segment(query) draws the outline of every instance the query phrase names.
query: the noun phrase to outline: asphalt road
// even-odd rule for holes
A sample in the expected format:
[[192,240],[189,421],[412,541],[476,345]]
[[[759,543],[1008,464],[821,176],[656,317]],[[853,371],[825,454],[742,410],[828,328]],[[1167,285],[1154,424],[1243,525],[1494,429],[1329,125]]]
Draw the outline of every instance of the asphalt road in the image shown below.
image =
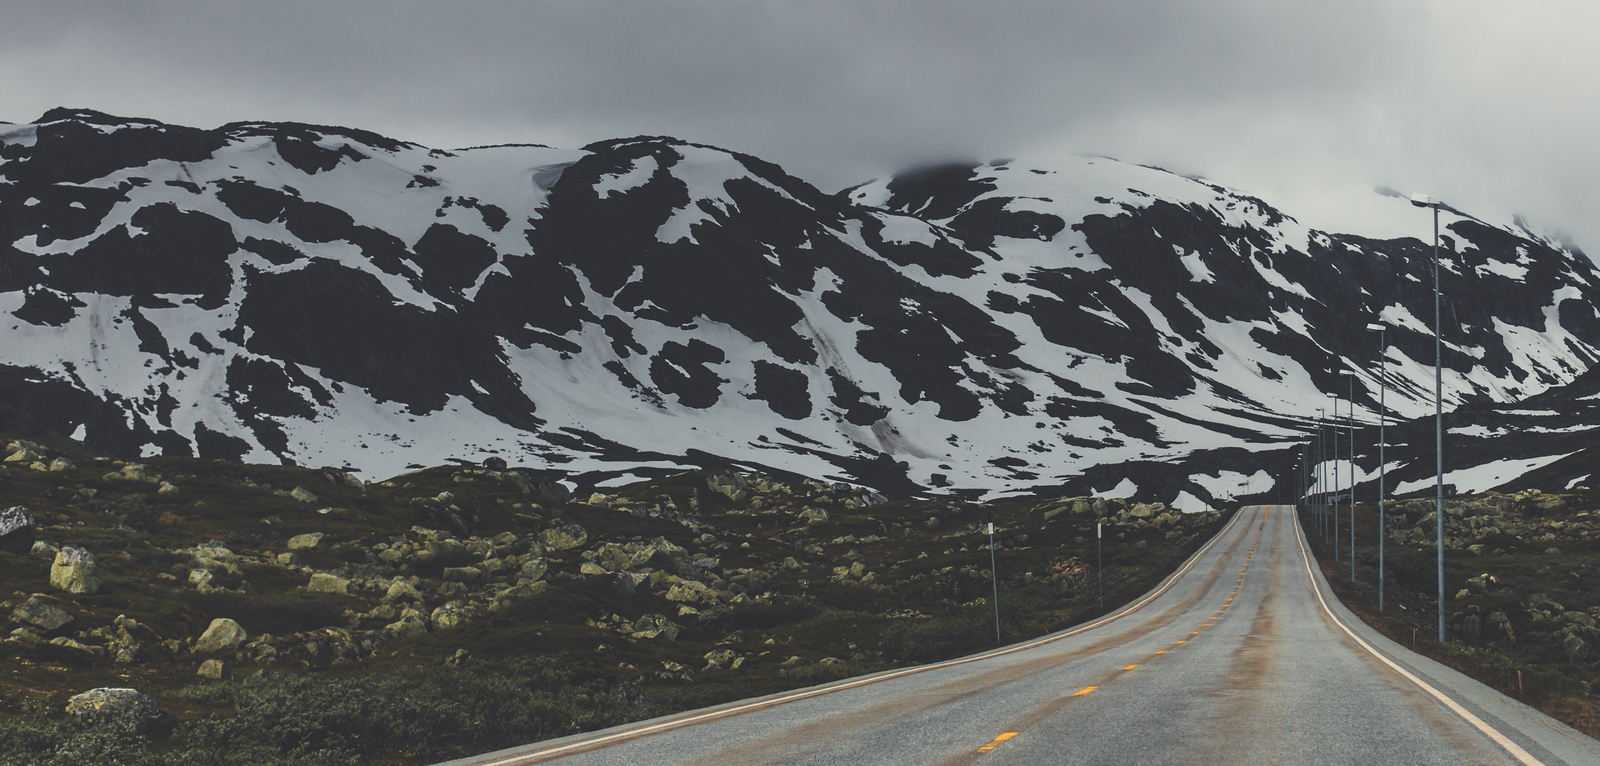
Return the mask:
[[1152,593],[1103,621],[990,653],[920,668],[898,670],[450,762],[486,766],[557,762],[566,766],[804,764],[1241,764],[1600,764],[1600,743],[1380,636],[1340,606],[1311,562],[1291,507],[1244,508],[1218,537]]

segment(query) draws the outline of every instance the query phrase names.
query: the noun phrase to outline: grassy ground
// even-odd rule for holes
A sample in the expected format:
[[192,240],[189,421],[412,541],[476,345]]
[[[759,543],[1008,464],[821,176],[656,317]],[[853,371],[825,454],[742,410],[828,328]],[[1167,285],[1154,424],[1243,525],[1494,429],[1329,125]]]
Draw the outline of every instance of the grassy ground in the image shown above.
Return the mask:
[[[0,506],[27,505],[40,520],[39,539],[92,552],[104,584],[97,594],[72,594],[49,585],[51,553],[0,554],[1,615],[37,594],[74,616],[69,625],[0,643],[0,763],[427,763],[874,671],[954,657],[996,645],[987,521],[994,520],[1002,643],[1031,638],[1105,614],[1148,590],[1220,529],[1226,514],[1171,514],[1119,504],[1035,500],[986,505],[923,499],[882,500],[857,487],[694,472],[570,499],[480,467],[442,466],[362,485],[318,469],[169,458],[143,460],[144,482],[113,475],[125,468],[65,440],[14,432],[74,466],[46,472],[15,461],[0,467]],[[63,711],[70,695],[105,686],[135,688],[157,700],[175,723],[167,733],[81,723]],[[455,628],[433,619],[421,632],[397,632],[386,588],[403,580],[418,586],[421,612],[458,607],[471,617]],[[235,618],[249,634],[249,643],[222,653],[197,652],[192,641],[217,617]],[[190,583],[201,545],[221,545],[236,555],[237,571],[218,570],[209,593]],[[137,622],[122,640],[140,644],[138,659],[127,663],[52,639],[114,650],[119,616]],[[494,598],[529,580],[509,573],[530,557],[549,564],[529,596],[500,605]],[[323,544],[283,564],[288,538],[313,531],[327,535]],[[1095,521],[1106,520],[1104,605],[1097,596]],[[349,594],[311,592],[304,587],[315,572],[349,579]],[[588,540],[568,551],[546,546],[548,533],[576,524]],[[622,546],[674,552],[642,566],[612,561]],[[234,680],[197,679],[196,670],[204,659],[224,660]],[[637,623],[655,614],[677,626],[676,636],[640,634]],[[629,595],[618,585],[629,573],[659,579]],[[312,502],[287,495],[295,487],[314,493]],[[692,598],[668,585],[701,587]]]

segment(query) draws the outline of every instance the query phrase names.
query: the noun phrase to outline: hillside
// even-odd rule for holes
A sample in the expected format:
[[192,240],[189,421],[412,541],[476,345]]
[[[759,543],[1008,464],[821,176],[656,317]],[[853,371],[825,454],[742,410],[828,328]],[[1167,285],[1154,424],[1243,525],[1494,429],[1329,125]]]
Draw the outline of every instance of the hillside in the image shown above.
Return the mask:
[[[1346,392],[1340,369],[1358,370],[1357,405],[1369,419],[1375,407],[1373,320],[1390,323],[1391,408],[1410,418],[1431,411],[1431,272],[1424,243],[1311,230],[1258,199],[1214,184],[1104,158],[955,165],[915,171],[828,195],[760,158],[666,137],[619,138],[574,150],[515,144],[444,151],[343,127],[243,122],[205,130],[62,108],[26,124],[0,126],[0,306],[10,321],[0,359],[0,397],[52,429],[126,461],[165,455],[342,468],[370,477],[489,455],[607,487],[696,469],[851,482],[897,498],[1114,495],[1196,511],[1240,496],[1282,494],[1285,462],[1330,394]],[[1448,210],[1444,217],[1447,403],[1492,406],[1558,390],[1590,369],[1600,344],[1596,273],[1586,256],[1519,228]],[[1401,466],[1431,464],[1431,454],[1399,452]]]
[[[575,498],[553,475],[494,464],[438,466],[369,484],[341,471],[168,457],[131,462],[59,451],[32,440],[11,439],[0,464],[0,495],[14,506],[0,512],[0,611],[10,619],[0,650],[0,760],[78,757],[146,763],[424,763],[857,674],[951,657],[995,645],[997,589],[1003,641],[1012,642],[1072,625],[1116,608],[1148,590],[1219,529],[1224,517],[1096,497],[980,506],[956,501],[890,500],[862,487],[725,472],[690,472]],[[72,697],[101,687],[134,688],[162,709],[132,731],[79,725]],[[1107,524],[1103,606],[1094,538],[1096,522]],[[983,524],[996,523],[996,583]]]

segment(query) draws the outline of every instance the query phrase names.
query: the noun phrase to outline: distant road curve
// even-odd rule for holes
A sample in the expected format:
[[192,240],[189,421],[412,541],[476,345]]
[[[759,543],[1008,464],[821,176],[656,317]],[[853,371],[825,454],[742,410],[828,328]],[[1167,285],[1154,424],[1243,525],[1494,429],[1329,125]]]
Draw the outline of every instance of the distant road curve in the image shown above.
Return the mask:
[[1047,637],[959,660],[903,669],[451,761],[451,766],[516,766],[543,763],[583,766],[798,764],[1170,764],[1207,763],[1291,764],[1600,764],[1600,743],[1465,676],[1406,650],[1368,627],[1337,602],[1310,557],[1292,506],[1259,506],[1244,508],[1218,536],[1149,594],[1107,618]]

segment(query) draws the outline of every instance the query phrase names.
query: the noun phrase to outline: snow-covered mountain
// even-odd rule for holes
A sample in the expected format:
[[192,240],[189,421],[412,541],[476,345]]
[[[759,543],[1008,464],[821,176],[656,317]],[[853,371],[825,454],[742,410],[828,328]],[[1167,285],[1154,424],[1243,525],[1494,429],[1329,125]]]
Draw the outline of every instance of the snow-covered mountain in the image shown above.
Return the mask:
[[[741,465],[869,484],[891,492],[1104,492],[1196,506],[1269,486],[1284,456],[1354,369],[1358,416],[1376,407],[1374,320],[1389,323],[1390,407],[1409,417],[1432,412],[1432,277],[1426,212],[1416,211],[1418,238],[1385,241],[1309,229],[1261,201],[1212,184],[1105,158],[955,165],[915,171],[829,195],[755,157],[663,137],[622,138],[572,150],[522,144],[442,151],[355,130],[284,123],[236,123],[208,131],[64,108],[25,125],[0,125],[0,314],[8,321],[0,361],[0,396],[44,423],[109,451],[355,466],[378,478],[414,465],[499,454],[514,464],[559,468],[590,480],[694,465]],[[1600,359],[1599,279],[1587,257],[1529,232],[1451,211],[1443,216],[1447,405],[1512,402],[1569,384]]]

